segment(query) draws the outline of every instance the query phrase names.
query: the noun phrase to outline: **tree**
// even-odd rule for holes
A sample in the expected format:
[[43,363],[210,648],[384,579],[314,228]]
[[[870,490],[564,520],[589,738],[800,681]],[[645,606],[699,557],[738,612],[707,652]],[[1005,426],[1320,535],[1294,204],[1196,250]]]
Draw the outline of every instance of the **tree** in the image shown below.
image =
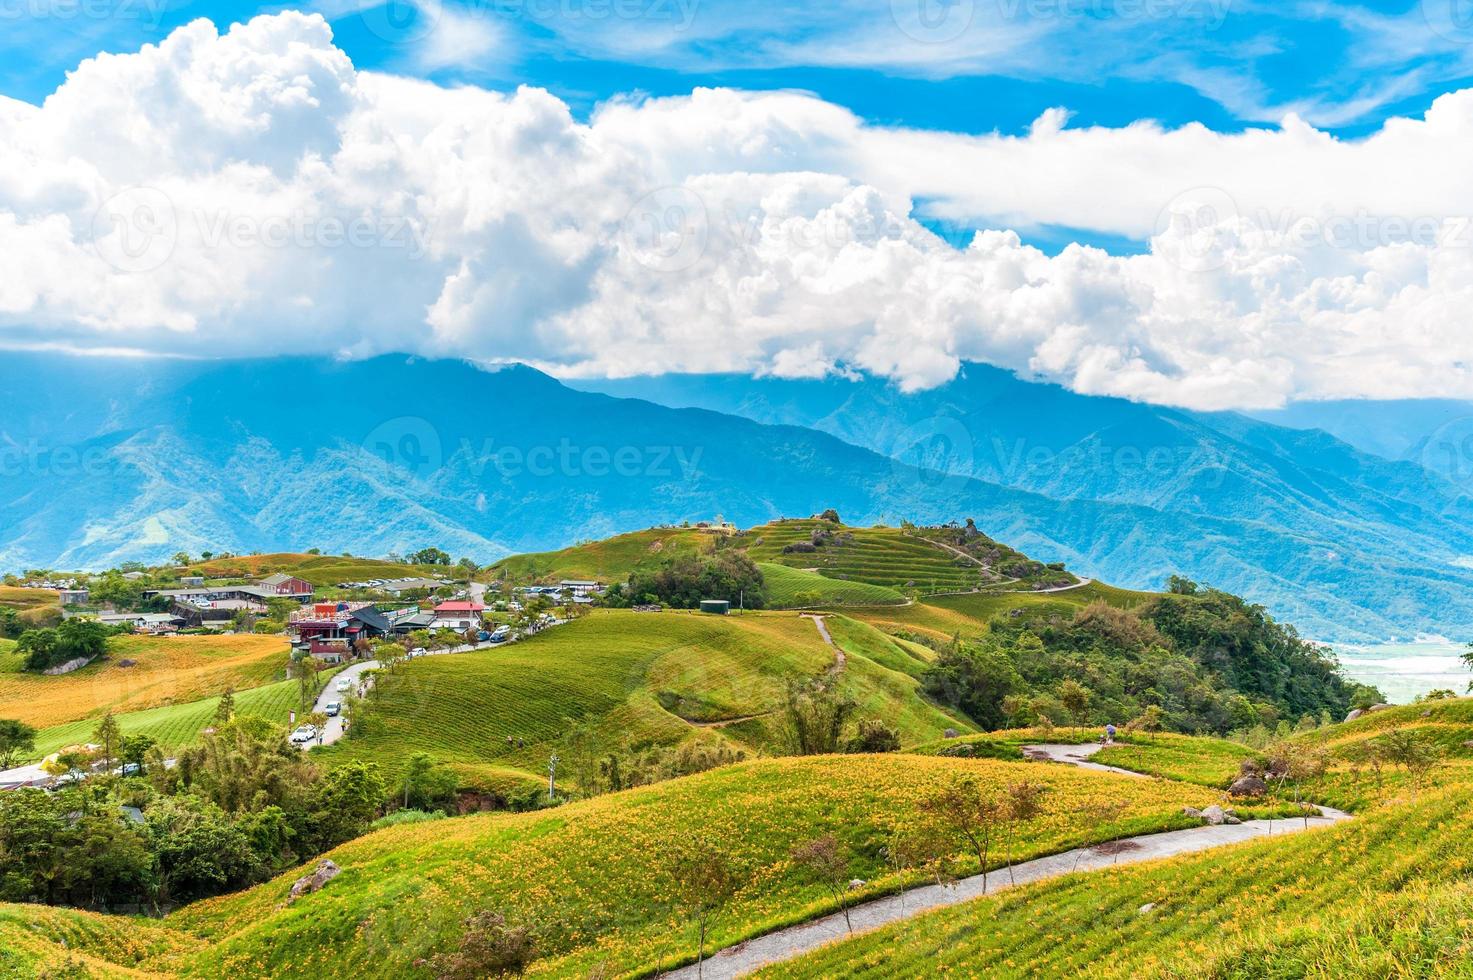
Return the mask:
[[1004,812],[1004,803],[969,776],[955,780],[942,790],[922,803],[922,808],[969,847],[977,858],[979,872],[984,874],[983,884],[985,895],[989,884],[985,875],[994,826]]
[[355,760],[332,768],[314,784],[307,798],[309,843],[318,850],[326,850],[362,834],[378,814],[388,791],[377,764]]
[[876,719],[865,719],[859,723],[857,733],[846,742],[844,750],[849,753],[881,753],[898,751],[901,747],[899,732]]
[[793,848],[791,854],[792,861],[807,872],[815,881],[827,889],[836,901],[844,917],[847,931],[853,933],[847,901],[848,883],[850,879],[848,857],[838,839],[832,834],[826,834],[820,837],[801,843]]
[[1045,784],[1021,781],[1007,785],[1002,811],[1006,821],[1006,861],[1009,873],[1010,882],[1015,884],[1012,871],[1012,845],[1016,826],[1037,818],[1042,813],[1041,796],[1046,790]]
[[0,769],[7,769],[14,765],[17,759],[34,750],[37,730],[33,727],[18,720],[8,719],[0,719]]
[[143,734],[124,735],[119,742],[119,754],[123,762],[127,764],[137,766],[140,775],[146,773],[146,762],[150,753],[156,747],[156,740],[151,736]]
[[1415,802],[1417,791],[1427,777],[1442,760],[1443,750],[1441,746],[1416,732],[1400,728],[1394,728],[1376,740],[1380,753],[1389,764],[1402,767],[1407,771],[1411,786],[1410,800]]
[[464,921],[465,932],[457,952],[437,955],[428,962],[439,980],[479,980],[484,977],[521,976],[536,956],[536,943],[532,930],[526,925],[509,925],[502,913],[484,910]]
[[111,770],[113,759],[117,756],[120,741],[122,736],[120,726],[112,713],[109,709],[103,716],[91,736],[92,742],[98,746],[99,753],[106,767]]
[[453,800],[458,786],[458,780],[453,771],[440,766],[428,753],[418,752],[411,756],[399,788],[403,808],[427,810],[447,807]]
[[796,754],[804,755],[837,753],[840,749],[842,733],[847,720],[856,708],[855,702],[846,695],[841,694],[830,678],[804,683],[789,680],[784,708],[784,714],[790,746]]
[[922,677],[925,692],[934,699],[962,711],[985,729],[1002,728],[1009,720],[1003,709],[1004,699],[1022,687],[1023,682],[1011,658],[993,643],[970,646],[955,641],[939,652],[935,663]]
[[1087,716],[1090,699],[1090,694],[1089,690],[1072,678],[1067,678],[1059,685],[1058,696],[1060,701],[1073,718],[1078,727],[1083,727],[1087,722]]
[[297,681],[299,709],[306,712],[313,706],[320,691],[320,684],[318,674],[318,661],[308,653],[292,661],[291,670]]
[[1154,704],[1147,706],[1145,710],[1141,715],[1127,723],[1125,727],[1128,732],[1138,732],[1148,734],[1153,734],[1162,731],[1164,727],[1165,713],[1159,706]]
[[731,858],[715,838],[697,835],[674,843],[670,849],[666,867],[674,902],[698,928],[698,978],[703,976],[704,949],[710,922],[738,890],[738,882]]
[[[1301,797],[1302,784],[1304,780],[1314,778],[1324,773],[1328,767],[1330,756],[1326,747],[1300,739],[1280,738],[1266,748],[1266,755],[1268,759],[1267,773],[1278,780],[1281,792],[1286,782],[1294,785],[1296,806],[1302,806]],[[1307,809],[1303,815],[1306,827],[1308,816]],[[1270,833],[1272,823],[1270,817]]]
[[235,717],[235,701],[233,687],[227,687],[220,697],[213,715],[213,722],[218,725],[230,722]]

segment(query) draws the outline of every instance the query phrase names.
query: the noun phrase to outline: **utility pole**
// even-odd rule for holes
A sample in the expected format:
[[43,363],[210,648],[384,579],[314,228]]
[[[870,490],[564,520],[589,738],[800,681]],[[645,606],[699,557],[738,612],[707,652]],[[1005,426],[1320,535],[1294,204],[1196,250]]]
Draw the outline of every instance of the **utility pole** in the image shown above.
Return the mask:
[[549,763],[549,769],[548,798],[549,802],[555,801],[555,777],[557,766],[560,760],[558,755],[554,753],[551,757]]

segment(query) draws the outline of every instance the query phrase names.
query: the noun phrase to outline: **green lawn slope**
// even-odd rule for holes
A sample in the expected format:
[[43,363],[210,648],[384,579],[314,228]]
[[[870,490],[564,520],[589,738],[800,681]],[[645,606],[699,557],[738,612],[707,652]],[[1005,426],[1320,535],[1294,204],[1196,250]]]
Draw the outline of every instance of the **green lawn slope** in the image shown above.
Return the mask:
[[[752,750],[772,747],[779,737],[779,713],[789,679],[822,677],[836,665],[836,652],[825,643],[811,619],[787,612],[722,617],[671,611],[656,614],[606,609],[514,644],[471,653],[424,658],[410,663],[382,692],[364,734],[316,751],[327,763],[349,758],[373,760],[396,772],[412,752],[425,751],[457,768],[467,786],[501,790],[507,781],[544,779],[548,760],[573,721],[593,721],[601,743],[613,749],[678,744],[691,739],[722,739]],[[848,654],[839,684],[859,705],[859,717],[875,717],[898,729],[907,744],[936,737],[947,728],[971,726],[922,699],[914,674],[868,658],[869,646],[890,652],[899,648],[876,631],[856,622],[839,633]]]
[[452,569],[446,566],[406,564],[379,559],[295,553],[274,553],[214,559],[195,563],[188,567],[188,573],[212,579],[254,579],[277,573],[285,573],[299,577],[318,587],[335,585],[339,582],[429,576],[455,577]]
[[[814,519],[789,519],[753,528],[740,541],[752,560],[815,570],[826,577],[886,587],[931,592],[975,589],[994,581],[977,562],[955,555],[933,543],[908,535],[897,528],[878,527],[868,528],[848,527]],[[810,541],[815,530],[834,530],[836,538],[814,551],[792,552],[784,549]]]
[[600,541],[587,542],[556,551],[512,556],[499,561],[479,577],[488,581],[508,576],[519,582],[555,582],[562,579],[593,580],[608,584],[626,580],[635,569],[661,564],[675,558],[708,553],[715,548],[719,535],[717,531],[692,528],[654,528],[619,535]]
[[762,572],[769,606],[775,608],[810,608],[855,605],[898,605],[906,602],[906,597],[894,589],[862,582],[848,581],[828,577],[818,573],[771,562],[759,562],[758,567]]

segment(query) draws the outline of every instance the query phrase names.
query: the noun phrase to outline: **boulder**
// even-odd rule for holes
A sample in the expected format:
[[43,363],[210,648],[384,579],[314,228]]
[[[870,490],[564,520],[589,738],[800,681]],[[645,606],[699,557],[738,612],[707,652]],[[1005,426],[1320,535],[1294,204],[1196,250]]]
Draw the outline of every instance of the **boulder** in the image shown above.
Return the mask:
[[946,728],[943,733],[943,738],[948,739],[953,739],[959,737],[959,731],[953,728]]
[[867,885],[867,880],[855,878],[850,880],[848,883],[848,889],[852,891],[861,889]]
[[290,891],[289,900],[293,900],[305,894],[310,894],[319,890],[341,873],[341,869],[332,861],[328,859],[321,860],[312,873],[298,879],[293,885]]
[[1268,791],[1267,783],[1257,775],[1244,775],[1233,782],[1228,789],[1230,795],[1237,797],[1261,797]]
[[1225,823],[1227,819],[1227,815],[1220,805],[1214,804],[1201,811],[1200,817],[1210,825],[1216,826]]
[[1156,908],[1156,903],[1146,903],[1138,908],[1138,914],[1142,915],[1147,914]]
[[1193,807],[1187,806],[1182,809],[1183,814],[1189,817],[1200,819],[1203,815],[1202,811]]
[[1361,709],[1352,709],[1346,716],[1344,720],[1346,722],[1353,721],[1365,714],[1365,711]]
[[123,658],[116,663],[119,668],[130,668],[136,665],[136,661],[131,659]]

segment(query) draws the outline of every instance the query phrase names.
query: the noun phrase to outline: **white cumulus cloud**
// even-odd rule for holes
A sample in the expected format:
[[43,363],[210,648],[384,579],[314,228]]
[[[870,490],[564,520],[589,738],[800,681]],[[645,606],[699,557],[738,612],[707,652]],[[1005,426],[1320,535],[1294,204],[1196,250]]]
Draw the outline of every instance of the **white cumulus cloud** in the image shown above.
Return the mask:
[[[1422,119],[1395,119],[1360,141],[1337,140],[1290,116],[1281,126],[1224,135],[1199,126],[1070,129],[1065,111],[1048,112],[1025,136],[971,135],[871,127],[843,108],[800,93],[698,90],[683,98],[617,100],[582,121],[547,91],[452,88],[354,69],[320,17],[287,12],[219,31],[201,20],[136,53],[88,60],[40,107],[0,100],[0,344],[133,350],[204,356],[297,352],[362,356],[389,350],[534,364],[564,376],[736,370],[792,376],[867,370],[911,390],[945,382],[963,360],[981,360],[1055,379],[1078,390],[1204,408],[1271,406],[1290,398],[1473,396],[1473,350],[1463,325],[1473,304],[1473,186],[1464,175],[1473,147],[1473,90],[1441,97]],[[1040,228],[1072,228],[1149,242],[1139,255],[1073,244],[1050,256],[1019,237]],[[926,228],[931,217],[983,229],[959,249]]]

